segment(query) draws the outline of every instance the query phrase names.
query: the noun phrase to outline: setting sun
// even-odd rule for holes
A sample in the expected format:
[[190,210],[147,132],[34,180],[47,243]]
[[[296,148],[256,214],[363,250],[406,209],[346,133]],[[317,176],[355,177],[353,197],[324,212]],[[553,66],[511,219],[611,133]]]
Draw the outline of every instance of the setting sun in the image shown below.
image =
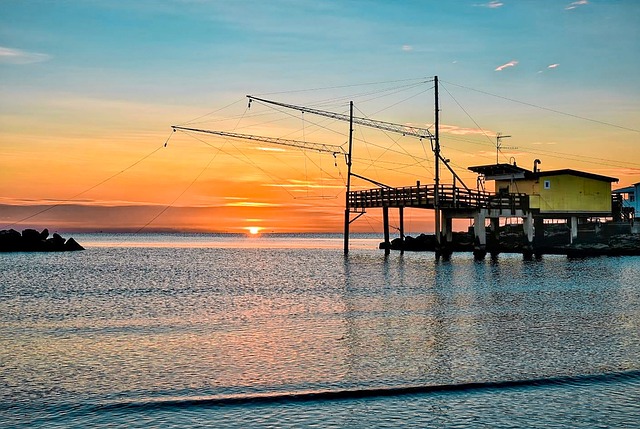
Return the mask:
[[249,227],[248,230],[251,235],[256,235],[260,233],[260,228],[258,227],[252,226],[254,227]]

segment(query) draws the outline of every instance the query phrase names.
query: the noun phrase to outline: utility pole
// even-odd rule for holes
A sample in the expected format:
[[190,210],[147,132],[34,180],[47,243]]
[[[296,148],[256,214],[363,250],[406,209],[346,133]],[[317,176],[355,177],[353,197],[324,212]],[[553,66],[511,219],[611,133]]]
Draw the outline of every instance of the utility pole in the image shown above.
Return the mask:
[[349,133],[349,138],[348,153],[346,154],[347,168],[347,181],[345,199],[345,207],[344,230],[344,254],[347,255],[349,251],[349,233],[350,221],[349,198],[351,180],[352,158],[353,136],[353,101],[350,101]]

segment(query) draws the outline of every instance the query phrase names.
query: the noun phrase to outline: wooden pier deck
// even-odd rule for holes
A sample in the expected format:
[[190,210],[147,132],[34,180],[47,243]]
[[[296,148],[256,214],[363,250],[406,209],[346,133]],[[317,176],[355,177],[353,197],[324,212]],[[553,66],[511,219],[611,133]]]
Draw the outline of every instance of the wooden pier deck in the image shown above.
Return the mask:
[[[391,188],[378,188],[348,192],[347,207],[352,212],[360,213],[369,208],[395,208],[408,207],[428,209],[436,209],[435,199],[437,194],[435,185],[414,186]],[[519,212],[527,212],[529,208],[529,197],[525,194],[496,194],[491,192],[470,190],[450,185],[438,185],[438,208],[443,210],[468,211],[471,216],[479,209],[510,211],[515,215]]]

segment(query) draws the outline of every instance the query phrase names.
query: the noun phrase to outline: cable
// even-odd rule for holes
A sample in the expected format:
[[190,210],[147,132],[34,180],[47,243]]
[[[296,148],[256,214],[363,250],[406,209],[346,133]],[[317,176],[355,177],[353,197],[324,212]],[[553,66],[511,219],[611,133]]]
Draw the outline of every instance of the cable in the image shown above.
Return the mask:
[[640,129],[632,128],[610,123],[565,112],[560,111],[530,103],[517,100],[483,91],[450,82],[445,83],[480,93],[513,102],[551,112],[575,118],[600,124],[610,126],[616,128],[634,132],[640,133]]
[[173,130],[169,136],[163,144],[127,167],[92,186],[75,195],[56,204],[52,205],[33,214],[12,223],[2,226],[3,229],[13,226],[35,217],[52,209],[72,201],[79,197],[109,181],[119,175],[125,172],[151,156],[164,147],[166,147],[173,133]]
[[367,86],[384,84],[391,83],[405,82],[417,80],[424,80],[426,79],[432,82],[434,78],[422,77],[420,78],[404,79],[388,81],[372,82],[366,83],[345,85],[326,87],[322,87],[309,89],[284,91],[267,93],[257,94],[258,95],[272,95],[294,93],[309,92],[322,90],[333,89],[339,89],[353,87]]
[[187,190],[191,188],[201,176],[208,168],[217,156],[219,152],[216,152],[212,157],[207,164],[184,190],[168,205],[163,208],[163,209],[144,225],[135,232],[136,234],[139,233],[153,222],[175,204],[175,202],[183,196],[187,191]]

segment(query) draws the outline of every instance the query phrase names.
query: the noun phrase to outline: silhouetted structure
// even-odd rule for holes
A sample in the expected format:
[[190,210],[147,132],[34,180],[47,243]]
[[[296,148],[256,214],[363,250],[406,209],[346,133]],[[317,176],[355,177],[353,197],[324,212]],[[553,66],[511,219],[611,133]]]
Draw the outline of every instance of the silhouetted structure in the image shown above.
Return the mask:
[[34,229],[25,229],[21,233],[13,229],[0,231],[0,252],[49,252],[72,251],[84,250],[84,248],[72,238],[66,240],[56,233],[49,237],[49,232],[46,228],[40,232]]

